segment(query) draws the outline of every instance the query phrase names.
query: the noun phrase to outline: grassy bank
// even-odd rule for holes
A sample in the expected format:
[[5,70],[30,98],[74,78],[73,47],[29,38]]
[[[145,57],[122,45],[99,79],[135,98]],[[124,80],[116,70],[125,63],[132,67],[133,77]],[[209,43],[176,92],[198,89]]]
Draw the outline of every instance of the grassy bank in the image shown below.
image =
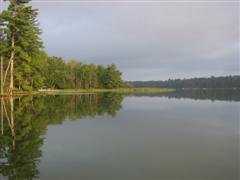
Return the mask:
[[[17,97],[22,96],[37,95],[40,93],[37,91],[14,91],[12,95],[12,96]],[[2,94],[0,92],[0,97],[11,97],[11,95],[9,93],[5,92]]]
[[[155,93],[168,92],[175,91],[174,89],[160,88],[120,88],[118,89],[49,89],[38,91],[15,91],[13,92],[13,96],[20,96],[37,95],[41,95],[48,94],[52,95],[53,94],[62,95],[66,94],[70,95],[73,94],[92,93],[102,93],[106,92],[125,93]],[[7,97],[10,95],[7,93],[3,93],[5,94],[0,95],[2,97]]]
[[120,88],[118,89],[70,89],[52,90],[45,90],[38,93],[43,94],[69,94],[86,93],[99,93],[108,92],[125,93],[143,92],[145,93],[168,92],[174,91],[174,89],[160,88]]

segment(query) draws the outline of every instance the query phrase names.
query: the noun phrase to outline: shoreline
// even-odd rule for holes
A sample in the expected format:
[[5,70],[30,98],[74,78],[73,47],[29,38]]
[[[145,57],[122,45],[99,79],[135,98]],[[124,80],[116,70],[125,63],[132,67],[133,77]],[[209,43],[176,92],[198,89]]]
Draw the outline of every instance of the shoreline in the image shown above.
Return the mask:
[[159,88],[120,88],[118,89],[68,89],[52,90],[48,90],[42,91],[44,90],[39,91],[38,94],[71,94],[94,93],[108,93],[106,92],[113,93],[131,93],[138,92],[149,93],[153,93],[170,92],[175,91],[175,89]]
[[[47,89],[43,89],[35,91],[22,91],[14,92],[12,96],[21,96],[40,95],[56,95],[75,94],[96,93],[108,93],[106,92],[112,93],[110,92],[117,93],[135,93],[133,92],[140,93],[158,93],[171,92],[175,91],[175,89],[161,88],[120,88],[118,89]],[[5,94],[0,94],[0,97],[10,97],[11,95],[7,93],[3,93]]]
[[194,91],[201,90],[205,91],[218,90],[240,90],[237,88],[183,88],[179,89],[161,88],[120,88],[116,89],[41,89],[33,91],[17,91],[13,92],[13,96],[8,93],[0,94],[0,98],[11,97],[27,96],[40,95],[70,95],[83,94],[102,93],[108,93],[106,92],[113,93],[163,93],[179,91]]

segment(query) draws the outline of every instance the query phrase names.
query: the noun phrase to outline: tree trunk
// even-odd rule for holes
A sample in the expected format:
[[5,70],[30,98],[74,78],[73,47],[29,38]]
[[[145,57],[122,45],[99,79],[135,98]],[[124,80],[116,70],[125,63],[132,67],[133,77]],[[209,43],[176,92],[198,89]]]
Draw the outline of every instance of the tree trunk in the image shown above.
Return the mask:
[[2,96],[4,92],[3,89],[3,56],[0,57],[1,59],[1,64],[0,66],[1,70],[0,68],[1,73],[0,71],[1,75],[1,94]]
[[14,65],[15,51],[14,53],[15,41],[14,36],[12,36],[11,43],[12,43],[11,45],[11,49],[10,64],[10,79],[9,92],[11,96],[13,93],[14,86],[14,82],[12,81],[14,81],[13,77]]
[[19,79],[18,90],[22,89],[21,88],[21,83]]
[[3,125],[4,127],[3,120],[3,97],[1,97],[1,132],[2,136],[4,132],[4,128]]
[[33,88],[34,80],[32,78],[31,83],[31,91]]

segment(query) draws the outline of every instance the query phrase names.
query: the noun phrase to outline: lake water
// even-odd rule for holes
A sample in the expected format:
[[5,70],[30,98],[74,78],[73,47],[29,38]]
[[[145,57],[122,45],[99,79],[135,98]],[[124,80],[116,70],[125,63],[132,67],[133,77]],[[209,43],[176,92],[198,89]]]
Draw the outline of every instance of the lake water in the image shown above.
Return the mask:
[[125,95],[109,93],[85,95],[51,96],[14,98],[13,112],[11,114],[11,100],[4,99],[2,114],[4,115],[1,124],[0,147],[0,179],[29,179],[64,180],[92,179],[115,180],[129,180],[133,179],[140,180],[238,180],[240,176],[240,159],[239,155],[240,143],[239,123],[240,119],[240,91],[222,91],[188,91],[158,94],[146,94],[142,93]]

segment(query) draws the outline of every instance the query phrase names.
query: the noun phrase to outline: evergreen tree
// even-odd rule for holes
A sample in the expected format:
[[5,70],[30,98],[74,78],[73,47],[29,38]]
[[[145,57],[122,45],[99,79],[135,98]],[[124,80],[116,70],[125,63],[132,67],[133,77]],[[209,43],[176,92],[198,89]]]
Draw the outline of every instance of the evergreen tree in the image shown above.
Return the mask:
[[1,85],[0,84],[1,88],[1,92],[2,94],[4,90],[3,79],[4,81],[3,75],[4,77],[4,60],[6,59],[8,50],[7,41],[7,30],[8,30],[6,25],[6,21],[4,17],[5,12],[1,12],[0,17],[0,69],[1,83],[0,81]]
[[14,84],[17,84],[21,89],[26,90],[30,90],[33,86],[32,73],[36,74],[38,71],[38,67],[36,67],[37,63],[32,62],[36,59],[40,52],[41,46],[42,48],[42,43],[39,36],[41,32],[38,26],[36,19],[38,14],[36,9],[32,9],[32,7],[27,5],[30,0],[9,0],[10,4],[7,11],[5,11],[4,16],[5,21],[7,21],[8,33],[8,44],[9,50],[8,57],[9,61],[7,67],[7,72],[10,68],[10,75],[9,90],[11,94],[14,88]]
[[[4,59],[3,66],[5,73],[1,77],[3,80],[3,84],[8,88],[10,95],[12,95],[14,88],[20,90],[31,90],[40,88],[45,86],[49,88],[118,88],[122,86],[121,72],[117,70],[116,65],[111,65],[106,68],[102,66],[98,66],[94,64],[83,64],[74,60],[65,63],[62,58],[54,57],[49,57],[46,53],[42,51],[42,43],[40,37],[41,32],[37,20],[38,11],[27,4],[31,1],[29,0],[9,0],[9,6],[0,16],[0,41],[1,39],[0,59]],[[0,62],[0,69],[2,67]]]

